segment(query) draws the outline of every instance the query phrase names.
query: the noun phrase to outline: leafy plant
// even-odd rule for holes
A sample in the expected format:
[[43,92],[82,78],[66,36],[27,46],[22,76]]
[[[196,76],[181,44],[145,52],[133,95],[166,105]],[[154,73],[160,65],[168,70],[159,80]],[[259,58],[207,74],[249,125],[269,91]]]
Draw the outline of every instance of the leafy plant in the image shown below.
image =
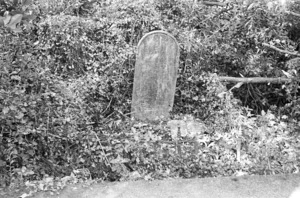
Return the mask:
[[[300,26],[294,15],[290,15],[282,9],[276,1],[225,1],[217,6],[208,6],[202,2],[188,1],[121,1],[117,0],[106,3],[90,1],[41,1],[0,1],[3,8],[0,12],[0,38],[0,169],[1,185],[37,180],[41,180],[42,189],[56,189],[64,186],[67,182],[98,178],[111,181],[134,179],[155,179],[171,177],[188,177],[226,176],[240,173],[255,174],[289,173],[296,171],[299,158],[297,130],[299,130],[298,70],[297,53],[284,54],[280,51],[266,48],[264,43],[286,51],[292,51],[296,46],[297,37],[294,30]],[[203,128],[193,131],[187,126],[184,132],[169,128],[165,122],[155,124],[140,123],[130,119],[130,109],[136,46],[143,35],[154,30],[164,30],[174,35],[180,44],[180,65],[172,119],[182,121],[187,125],[200,119]],[[240,86],[218,81],[220,75],[253,77],[252,76],[290,77],[291,83],[284,85],[246,85]],[[287,8],[297,12],[292,5],[299,6],[296,1]]]

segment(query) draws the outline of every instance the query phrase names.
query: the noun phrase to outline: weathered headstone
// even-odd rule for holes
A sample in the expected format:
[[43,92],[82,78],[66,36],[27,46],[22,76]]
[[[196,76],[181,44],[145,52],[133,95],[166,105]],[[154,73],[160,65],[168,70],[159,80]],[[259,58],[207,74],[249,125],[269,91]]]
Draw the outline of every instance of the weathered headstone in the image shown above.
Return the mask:
[[151,121],[162,118],[167,118],[173,106],[178,68],[179,64],[179,46],[175,38],[167,32],[161,31],[154,31],[145,35],[138,44],[137,50],[137,54],[134,77],[132,105],[132,114],[134,118],[141,120],[147,120]]

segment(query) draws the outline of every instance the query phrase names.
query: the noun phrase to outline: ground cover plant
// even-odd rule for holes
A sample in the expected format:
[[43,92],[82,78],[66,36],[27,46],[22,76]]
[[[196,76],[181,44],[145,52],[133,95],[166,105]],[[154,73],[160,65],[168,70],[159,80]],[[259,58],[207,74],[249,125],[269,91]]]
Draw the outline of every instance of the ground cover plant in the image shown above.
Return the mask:
[[[56,190],[70,182],[88,179],[98,179],[112,181],[139,179],[158,179],[172,177],[204,177],[249,174],[272,174],[297,172],[299,168],[299,66],[299,20],[300,2],[271,0],[259,1],[237,1],[227,0],[215,2],[184,0],[154,0],[136,1],[115,0],[111,1],[25,0],[0,0],[0,68],[0,187],[24,184],[30,185],[39,180],[44,185],[32,185],[42,190],[49,189]],[[164,30],[173,35],[180,44],[180,63],[172,119],[197,120],[204,126],[198,133],[173,135],[165,120],[150,124],[131,119],[130,112],[136,46],[143,35],[154,30]],[[219,82],[219,76],[288,78],[291,82],[280,84],[265,83],[237,86],[233,83]]]

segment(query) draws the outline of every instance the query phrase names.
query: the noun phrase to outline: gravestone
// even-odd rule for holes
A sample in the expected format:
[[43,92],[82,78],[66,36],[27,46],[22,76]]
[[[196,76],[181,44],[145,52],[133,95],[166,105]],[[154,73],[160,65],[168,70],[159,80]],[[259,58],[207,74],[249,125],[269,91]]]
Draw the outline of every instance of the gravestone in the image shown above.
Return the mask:
[[138,44],[137,51],[137,55],[134,75],[134,79],[132,105],[132,115],[135,119],[152,121],[163,118],[167,118],[173,106],[178,68],[179,64],[179,46],[175,38],[167,32],[161,31],[154,31],[145,35]]

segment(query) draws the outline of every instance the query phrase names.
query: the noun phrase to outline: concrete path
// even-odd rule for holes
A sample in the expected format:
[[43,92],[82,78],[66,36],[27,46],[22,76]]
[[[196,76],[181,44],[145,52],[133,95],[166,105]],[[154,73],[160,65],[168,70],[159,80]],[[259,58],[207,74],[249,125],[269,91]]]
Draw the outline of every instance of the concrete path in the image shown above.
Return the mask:
[[75,185],[67,187],[58,195],[50,195],[50,193],[44,192],[35,195],[34,198],[103,198],[288,198],[292,192],[300,183],[300,174],[296,174],[292,175],[262,176],[245,176],[232,178],[228,177],[197,179],[172,179],[157,181],[138,181],[124,182],[106,183],[94,184],[85,188],[81,185]]

